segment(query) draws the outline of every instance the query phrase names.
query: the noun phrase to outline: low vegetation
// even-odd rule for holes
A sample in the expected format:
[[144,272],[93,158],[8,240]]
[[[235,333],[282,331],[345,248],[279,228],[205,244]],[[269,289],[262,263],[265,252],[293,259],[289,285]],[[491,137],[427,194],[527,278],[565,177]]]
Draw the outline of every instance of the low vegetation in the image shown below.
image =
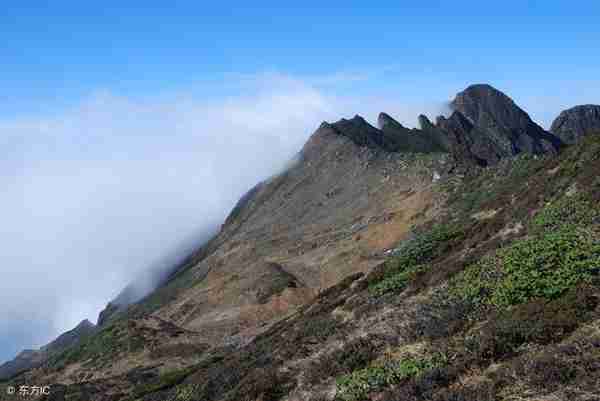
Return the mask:
[[[171,388],[183,382],[188,376],[194,372],[195,366],[183,369],[175,370],[162,374],[154,381],[140,385],[134,389],[134,394],[136,398],[144,397],[144,395]],[[182,389],[178,389],[178,394],[179,398],[184,399],[187,392],[193,393],[193,389],[186,388]]]
[[445,360],[440,357],[428,359],[405,359],[397,361],[390,360],[383,363],[370,366],[340,377],[336,379],[337,395],[337,399],[341,401],[359,401],[364,399],[370,393],[380,391],[386,388],[400,383],[406,379],[420,375],[425,372],[441,366],[445,364]]
[[[187,369],[171,371],[137,385],[133,397],[140,401],[217,401],[303,399],[314,401],[408,400],[479,401],[530,399],[595,399],[600,392],[600,196],[597,173],[600,169],[600,136],[568,150],[560,159],[521,157],[472,174],[450,191],[446,214],[427,226],[416,227],[414,237],[402,243],[384,263],[366,276],[355,274],[320,293],[316,298],[287,317],[266,328],[245,346],[198,350],[206,361]],[[59,367],[74,361],[95,360],[102,364],[122,352],[137,352],[143,345],[133,329],[117,322],[53,361]],[[521,229],[505,233],[518,224]]]
[[504,307],[524,303],[535,298],[556,299],[572,288],[583,282],[590,282],[600,269],[600,244],[595,233],[588,227],[592,219],[596,217],[597,212],[590,204],[576,202],[566,197],[540,211],[532,221],[533,235],[515,241],[510,245],[497,251],[494,256],[483,259],[454,278],[451,283],[451,292],[460,298],[476,304],[489,304],[499,307]]
[[374,275],[370,281],[369,290],[374,296],[380,296],[388,292],[397,292],[403,290],[406,286],[416,274],[425,270],[428,268],[427,262],[429,262],[436,257],[445,253],[458,241],[464,236],[464,231],[457,226],[448,224],[439,224],[427,231],[415,235],[415,237],[402,244],[400,248],[396,250],[394,256],[384,263],[378,275]]
[[51,358],[48,363],[52,368],[61,369],[70,363],[79,362],[87,362],[96,366],[100,366],[109,362],[119,353],[135,353],[143,350],[145,341],[141,335],[132,331],[123,323],[115,323],[105,328],[98,333],[82,341],[75,346]]

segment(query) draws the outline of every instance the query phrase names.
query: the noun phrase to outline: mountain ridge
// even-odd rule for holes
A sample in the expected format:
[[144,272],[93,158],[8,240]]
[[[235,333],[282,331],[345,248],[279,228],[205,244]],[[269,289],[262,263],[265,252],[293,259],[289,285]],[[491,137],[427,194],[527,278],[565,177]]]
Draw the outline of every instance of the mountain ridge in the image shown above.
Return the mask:
[[20,353],[12,360],[6,362],[0,365],[0,380],[7,379],[19,374],[25,371],[39,367],[49,359],[54,354],[59,353],[76,343],[87,336],[93,334],[96,328],[95,325],[85,318],[74,328],[60,335],[49,343],[37,349],[24,350]]
[[[362,400],[355,392],[368,387],[380,396],[398,397],[394,385],[414,393],[426,384],[440,394],[447,390],[443,381],[456,382],[448,363],[437,361],[434,349],[457,355],[460,363],[451,368],[464,375],[487,358],[502,365],[511,354],[495,342],[474,361],[462,353],[467,344],[452,345],[452,335],[474,334],[461,312],[462,304],[450,296],[439,306],[430,293],[449,295],[445,289],[467,268],[501,246],[522,245],[528,235],[551,242],[536,230],[533,219],[551,202],[575,202],[574,194],[597,197],[594,175],[597,135],[588,135],[585,144],[565,148],[558,137],[541,129],[510,98],[490,86],[474,85],[457,95],[456,110],[448,117],[439,116],[433,124],[426,116],[419,116],[420,129],[407,129],[383,112],[376,128],[359,116],[320,125],[301,150],[292,168],[253,187],[239,200],[216,235],[186,259],[186,263],[164,285],[111,319],[86,343],[59,355],[28,376],[59,384],[57,399],[80,392],[85,399],[201,400],[317,400],[332,399],[333,392],[346,401]],[[395,360],[406,353],[435,367],[446,379],[430,375],[427,383],[409,377],[371,388],[361,381],[371,363],[387,372],[378,361],[390,346]],[[577,306],[586,315],[562,330],[571,334],[595,319],[596,293],[593,288],[580,292],[589,295],[588,301],[575,300],[557,307],[563,314]],[[491,337],[478,337],[482,343],[496,339],[503,332],[469,308],[470,318],[477,320]],[[483,305],[499,322],[511,322],[495,304]],[[543,315],[545,309],[527,298],[523,304]],[[578,211],[588,226],[593,232],[597,215],[590,220]],[[165,384],[163,373],[179,378]]]

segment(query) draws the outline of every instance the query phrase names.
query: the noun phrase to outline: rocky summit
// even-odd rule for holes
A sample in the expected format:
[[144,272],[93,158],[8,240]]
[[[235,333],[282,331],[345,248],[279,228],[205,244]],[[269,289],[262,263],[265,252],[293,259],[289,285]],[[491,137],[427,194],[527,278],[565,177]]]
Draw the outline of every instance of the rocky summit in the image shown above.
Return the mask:
[[[286,171],[256,184],[241,198],[215,236],[170,269],[170,273],[153,292],[139,300],[114,300],[101,316],[101,325],[83,336],[71,336],[39,362],[14,372],[0,386],[17,388],[32,383],[52,386],[47,400],[216,401],[507,400],[596,400],[600,392],[600,184],[600,132],[593,107],[562,113],[549,133],[538,125],[506,95],[488,85],[472,85],[454,97],[451,115],[437,117],[434,122],[419,115],[419,128],[406,128],[387,113],[379,114],[376,128],[359,116],[319,125]],[[0,388],[0,400],[12,399]]]
[[451,103],[452,108],[472,121],[474,125],[487,133],[483,136],[492,141],[503,155],[515,155],[523,152],[533,154],[540,154],[557,151],[561,145],[561,141],[532,121],[528,114],[516,105],[508,96],[489,85],[473,85],[458,94]]
[[564,142],[569,144],[573,144],[579,141],[587,134],[600,130],[600,105],[580,105],[561,112],[559,116],[553,121],[550,131]]

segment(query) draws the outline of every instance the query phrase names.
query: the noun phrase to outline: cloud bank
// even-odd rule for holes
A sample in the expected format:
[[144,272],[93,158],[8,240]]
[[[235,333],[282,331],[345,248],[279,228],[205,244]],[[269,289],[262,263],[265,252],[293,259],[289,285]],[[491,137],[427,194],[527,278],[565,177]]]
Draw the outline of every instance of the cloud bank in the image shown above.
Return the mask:
[[[0,360],[9,359],[20,349],[42,345],[85,318],[95,320],[99,311],[134,278],[185,242],[205,239],[216,229],[242,194],[259,181],[282,169],[323,120],[333,121],[359,112],[374,122],[378,112],[385,110],[406,124],[413,125],[425,104],[400,104],[382,102],[377,96],[362,95],[353,98],[337,96],[332,88],[344,75],[323,78],[324,86],[278,74],[262,74],[233,83],[238,95],[226,96],[177,93],[153,98],[133,99],[106,91],[93,94],[76,106],[49,116],[32,116],[0,121],[0,146],[4,153],[0,161],[1,211],[0,240],[3,245],[0,255]],[[361,78],[352,75],[351,82]],[[429,107],[433,116],[438,111]]]

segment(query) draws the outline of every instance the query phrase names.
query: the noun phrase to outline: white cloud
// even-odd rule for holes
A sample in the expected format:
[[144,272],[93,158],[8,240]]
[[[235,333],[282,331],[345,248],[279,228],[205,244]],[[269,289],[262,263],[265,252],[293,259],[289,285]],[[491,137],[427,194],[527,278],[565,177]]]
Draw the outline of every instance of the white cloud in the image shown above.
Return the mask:
[[[0,240],[3,246],[0,256],[0,349],[0,359],[8,357],[7,351],[45,342],[86,318],[94,319],[107,302],[140,272],[194,234],[200,236],[221,223],[238,198],[254,184],[283,168],[323,120],[331,121],[361,113],[374,122],[379,111],[385,110],[403,122],[413,125],[425,104],[403,104],[386,101],[375,95],[341,99],[330,85],[325,89],[285,75],[269,73],[241,79],[238,84],[241,95],[232,97],[180,94],[144,99],[132,99],[106,91],[97,92],[77,106],[50,116],[40,116],[0,121],[0,145],[5,153],[0,161],[1,211]],[[329,82],[345,79],[343,73],[322,79]],[[30,337],[6,338],[31,329]]]

